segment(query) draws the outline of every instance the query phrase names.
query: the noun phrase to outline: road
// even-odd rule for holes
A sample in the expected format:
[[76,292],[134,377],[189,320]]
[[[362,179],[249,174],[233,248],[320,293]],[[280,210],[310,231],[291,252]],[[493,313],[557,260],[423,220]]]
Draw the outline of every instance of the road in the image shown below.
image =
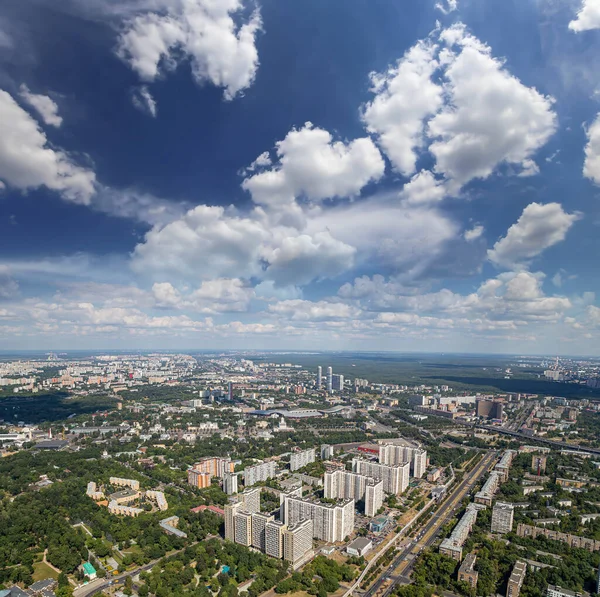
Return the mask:
[[489,469],[492,464],[497,458],[497,452],[489,452],[482,459],[455,489],[420,531],[416,541],[411,541],[383,572],[379,578],[364,595],[364,597],[387,597],[398,583],[409,583],[408,579],[419,553],[433,544],[442,528],[453,516],[457,507],[478,481]]

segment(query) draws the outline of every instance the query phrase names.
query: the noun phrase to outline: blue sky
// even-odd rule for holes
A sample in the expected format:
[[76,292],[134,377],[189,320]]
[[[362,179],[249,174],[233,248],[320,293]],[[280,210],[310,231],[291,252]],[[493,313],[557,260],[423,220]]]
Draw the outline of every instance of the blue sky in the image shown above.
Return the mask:
[[406,0],[307,0],[300,2],[229,0],[66,0],[5,0],[0,8],[0,349],[134,348],[288,348],[600,354],[600,283],[598,273],[600,242],[600,74],[595,59],[600,48],[600,0]]

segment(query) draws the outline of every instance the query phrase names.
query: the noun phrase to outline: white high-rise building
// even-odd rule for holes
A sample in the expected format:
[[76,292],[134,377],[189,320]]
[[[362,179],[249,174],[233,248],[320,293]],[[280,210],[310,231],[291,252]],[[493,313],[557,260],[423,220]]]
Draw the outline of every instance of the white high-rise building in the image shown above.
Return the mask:
[[320,504],[299,498],[286,496],[282,505],[281,512],[283,522],[289,526],[306,519],[312,520],[314,537],[321,540],[332,543],[342,541],[354,531],[354,516],[355,502],[351,499],[341,501],[336,504]]
[[246,546],[250,546],[252,543],[252,514],[241,509],[234,517],[235,537],[235,543],[237,543]]
[[300,452],[296,452],[291,454],[290,459],[290,470],[295,471],[300,469],[307,465],[307,464],[315,462],[316,458],[316,453],[314,447]]
[[244,505],[244,510],[251,513],[256,513],[260,512],[260,505],[261,487],[246,489],[241,495],[241,500]]
[[365,493],[365,515],[369,517],[374,517],[382,506],[383,504],[384,493],[383,488],[383,481],[377,481],[373,479],[368,480]]
[[282,559],[283,557],[283,538],[286,527],[284,523],[280,521],[270,520],[265,524],[265,553],[272,557]]
[[330,394],[332,391],[332,375],[333,377],[332,367],[328,367],[327,372],[327,390]]
[[267,480],[276,476],[276,464],[273,460],[268,462],[264,462],[247,468],[243,471],[244,477],[244,483],[246,487],[251,486],[258,482]]
[[427,465],[427,452],[423,449],[409,446],[382,443],[379,448],[379,461],[383,464],[393,465],[407,462],[411,462],[411,473],[416,478],[422,478],[425,473]]
[[233,473],[225,473],[223,479],[223,488],[224,492],[228,495],[232,495],[238,493],[238,478],[237,474]]
[[322,460],[327,460],[334,457],[335,451],[334,447],[335,446],[323,444],[325,445],[321,445],[320,456]]
[[274,516],[260,513],[252,513],[252,546],[263,552],[266,552],[266,527],[267,523],[274,520]]
[[492,510],[491,527],[491,532],[496,533],[505,534],[511,532],[513,527],[514,513],[514,506],[511,504],[497,501]]
[[243,505],[240,501],[235,503],[225,505],[224,509],[225,513],[225,539],[235,542],[235,517],[237,513],[243,509]]
[[344,387],[344,376],[342,375],[333,375],[332,378],[332,390],[337,391],[343,391]]
[[310,559],[313,555],[312,543],[313,529],[313,522],[309,519],[296,522],[283,531],[284,559],[290,562],[293,568],[296,569]]
[[410,463],[406,462],[402,464],[389,465],[367,461],[362,459],[354,458],[352,462],[353,471],[372,478],[383,481],[383,490],[387,493],[396,494],[400,494],[408,489],[410,468]]
[[320,390],[322,386],[322,367],[320,366],[318,366],[317,371],[317,385],[316,383],[317,389],[319,389]]
[[353,499],[357,501],[361,500],[365,494],[368,477],[357,473],[353,473],[345,470],[338,469],[326,472],[324,476],[324,497],[328,499]]

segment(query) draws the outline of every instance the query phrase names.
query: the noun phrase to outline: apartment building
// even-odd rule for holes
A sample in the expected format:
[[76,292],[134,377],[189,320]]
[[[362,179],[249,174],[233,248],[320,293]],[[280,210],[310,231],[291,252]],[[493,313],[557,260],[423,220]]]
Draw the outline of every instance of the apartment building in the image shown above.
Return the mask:
[[224,509],[225,515],[224,514],[225,524],[225,539],[235,542],[235,517],[237,513],[243,510],[243,506],[242,502],[238,502],[234,503],[225,505]]
[[294,471],[298,470],[311,463],[315,462],[316,458],[316,452],[314,448],[298,452],[292,453],[290,457],[290,470]]
[[413,477],[418,478],[422,478],[425,473],[427,465],[427,451],[421,448],[387,443],[382,443],[379,448],[379,462],[383,464],[392,465],[410,462],[410,471]]
[[465,582],[473,588],[475,588],[477,584],[478,578],[478,572],[474,568],[476,557],[475,553],[468,553],[461,565],[459,569],[458,576],[458,581]]
[[223,491],[228,495],[232,495],[238,493],[238,478],[237,474],[226,472],[223,477]]
[[253,513],[260,513],[260,505],[261,487],[247,489],[240,495],[241,501],[244,505],[243,509],[248,512]]
[[506,450],[503,455],[501,459],[495,467],[494,471],[500,474],[501,478],[501,482],[506,482],[509,477],[509,473],[512,462],[517,452],[513,450]]
[[216,477],[223,478],[225,473],[233,473],[235,466],[230,458],[222,457],[207,457],[202,459],[191,467],[196,471],[209,474],[211,478]]
[[234,527],[235,531],[234,538],[234,542],[248,547],[252,545],[252,514],[244,510],[239,510],[234,517]]
[[464,543],[468,537],[476,521],[478,512],[482,507],[476,504],[469,504],[464,514],[461,519],[454,528],[450,536],[442,541],[439,549],[440,553],[448,556],[458,561],[462,561],[462,550]]
[[156,502],[159,510],[164,511],[168,509],[168,503],[163,492],[151,490],[146,492],[146,497]]
[[286,496],[281,507],[281,516],[283,521],[288,527],[304,520],[312,520],[314,538],[333,543],[342,541],[354,531],[354,516],[355,502],[351,499],[342,500],[336,504],[323,504],[296,497],[290,497]]
[[369,479],[366,486],[365,497],[365,515],[369,517],[375,517],[380,508],[382,507],[384,498],[383,481],[378,481],[374,479]]
[[132,479],[121,478],[115,477],[109,477],[109,481],[111,485],[123,487],[129,487],[135,491],[139,491],[140,487],[139,481]]
[[514,507],[512,504],[501,502],[496,502],[492,511],[491,526],[491,532],[496,533],[505,534],[511,532],[513,527],[514,513]]
[[321,445],[320,452],[320,456],[322,460],[328,460],[334,457],[335,450],[333,446],[324,444],[325,445]]
[[263,552],[266,552],[266,527],[267,523],[274,520],[273,515],[264,514],[260,513],[253,513],[251,518],[252,532],[252,546]]
[[103,492],[98,490],[96,483],[92,481],[88,483],[86,493],[87,496],[96,501],[102,500],[105,497]]
[[476,503],[491,507],[492,505],[494,496],[500,484],[501,474],[494,470],[488,477],[480,491],[475,494],[474,500]]
[[273,558],[283,559],[284,555],[283,550],[283,546],[284,530],[287,528],[282,521],[270,520],[265,525],[265,553]]
[[314,553],[312,548],[313,526],[313,521],[307,519],[296,522],[283,531],[283,543],[284,559],[291,563],[293,569],[297,569],[306,562],[313,557]]
[[355,457],[352,462],[353,472],[382,481],[383,481],[383,489],[386,493],[395,494],[400,494],[406,491],[409,483],[410,463],[406,462],[402,464],[388,465],[364,460]]
[[244,483],[246,487],[252,486],[258,482],[265,481],[276,476],[276,464],[273,460],[268,462],[265,462],[246,468],[243,473],[244,477]]
[[207,472],[203,472],[193,469],[188,469],[187,476],[188,484],[198,488],[205,488],[211,486],[212,475]]
[[519,597],[520,591],[524,581],[527,569],[527,566],[525,562],[517,560],[514,567],[508,582],[507,587],[506,597]]
[[121,504],[112,499],[108,505],[108,512],[112,514],[132,517],[136,517],[143,512],[143,509],[135,507],[128,506]]
[[535,538],[541,535],[553,540],[562,542],[567,544],[573,548],[582,548],[592,552],[600,550],[600,540],[591,539],[575,535],[547,529],[536,526],[519,523],[517,527],[517,535],[521,537],[528,537]]

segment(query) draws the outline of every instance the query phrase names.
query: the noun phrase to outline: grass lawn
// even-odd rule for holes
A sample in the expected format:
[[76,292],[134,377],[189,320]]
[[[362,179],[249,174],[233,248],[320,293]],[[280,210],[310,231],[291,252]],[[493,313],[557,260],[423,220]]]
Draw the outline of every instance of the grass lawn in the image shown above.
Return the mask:
[[33,565],[34,569],[33,576],[34,583],[36,581],[43,580],[49,578],[58,579],[58,573],[46,564],[43,562],[38,562]]
[[129,554],[134,555],[136,554],[140,555],[143,553],[141,549],[138,545],[133,545],[122,551],[125,554]]

